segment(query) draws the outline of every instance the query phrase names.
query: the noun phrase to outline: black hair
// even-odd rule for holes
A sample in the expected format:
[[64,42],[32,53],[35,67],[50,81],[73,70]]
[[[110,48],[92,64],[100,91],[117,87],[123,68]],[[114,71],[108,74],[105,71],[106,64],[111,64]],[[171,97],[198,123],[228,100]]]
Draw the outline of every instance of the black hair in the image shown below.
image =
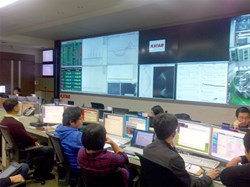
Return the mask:
[[8,99],[3,102],[3,106],[6,112],[10,112],[13,111],[14,107],[18,105],[19,104],[17,100],[15,99]]
[[237,108],[235,115],[238,119],[239,112],[240,113],[248,113],[250,116],[250,110],[246,107],[241,107]]
[[248,131],[245,135],[243,139],[244,145],[245,148],[248,153],[249,153],[250,149],[250,131]]
[[104,127],[98,124],[89,124],[84,130],[82,136],[82,143],[84,147],[88,150],[94,150],[92,151],[102,150],[105,144],[106,138],[106,131]]
[[14,90],[18,90],[16,91],[21,92],[21,88],[17,86],[17,87],[14,88]]
[[[150,109],[153,111],[154,115],[160,114],[165,112],[164,111],[163,108],[159,105],[155,105],[157,106],[154,106]],[[166,113],[167,113],[167,112],[166,111]]]
[[154,125],[154,130],[156,134],[158,139],[163,140],[164,140],[170,136],[176,129],[178,125],[178,121],[176,117],[174,115],[167,113],[163,113],[154,117],[153,123]]
[[82,114],[81,112],[81,108],[79,107],[69,107],[67,108],[66,108],[63,114],[63,125],[68,126],[70,126],[70,122],[72,122],[76,123],[79,118],[80,118]]

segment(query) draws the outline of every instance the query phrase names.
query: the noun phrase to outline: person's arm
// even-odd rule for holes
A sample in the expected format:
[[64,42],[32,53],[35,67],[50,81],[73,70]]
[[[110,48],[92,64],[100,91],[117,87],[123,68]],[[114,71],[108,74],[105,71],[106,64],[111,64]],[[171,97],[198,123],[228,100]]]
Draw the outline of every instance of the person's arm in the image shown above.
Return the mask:
[[223,184],[227,186],[241,186],[241,184],[245,182],[249,182],[250,176],[250,164],[243,164],[245,165],[234,166],[226,168],[221,172],[220,177]]
[[22,175],[19,174],[17,175],[4,178],[1,178],[0,181],[0,186],[2,187],[6,187],[12,184],[25,182],[25,181]]
[[22,123],[21,122],[19,126],[18,124],[18,126],[15,130],[15,134],[17,134],[20,138],[21,139],[23,144],[27,146],[33,145],[37,145],[34,143],[38,141],[39,140],[35,137],[33,137],[29,134],[28,133],[25,129]]
[[115,153],[124,152],[124,150],[118,146],[115,142],[108,137],[106,137],[106,143],[111,145],[113,150]]
[[225,165],[227,166],[225,167],[229,167],[236,166],[240,163],[242,163],[242,157],[240,156],[236,157],[235,157]]

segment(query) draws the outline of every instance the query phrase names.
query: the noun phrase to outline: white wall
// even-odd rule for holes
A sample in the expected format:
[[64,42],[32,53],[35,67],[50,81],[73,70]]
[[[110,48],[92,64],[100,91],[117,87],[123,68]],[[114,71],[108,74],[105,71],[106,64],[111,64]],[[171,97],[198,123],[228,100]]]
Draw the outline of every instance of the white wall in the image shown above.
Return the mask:
[[102,96],[82,95],[74,94],[70,94],[70,99],[62,99],[65,103],[69,100],[75,101],[75,105],[82,106],[83,104],[87,107],[89,107],[91,102],[99,102],[104,104],[106,109],[109,105],[110,106],[127,108],[133,111],[144,111],[149,113],[152,106],[156,105],[160,105],[166,110],[170,113],[174,114],[179,113],[186,113],[190,115],[192,119],[204,122],[205,123],[216,124],[220,124],[223,122],[233,123],[235,116],[236,105],[235,107],[224,105],[207,105],[198,103],[196,104],[190,104],[187,102],[183,103],[175,101],[152,100],[123,98],[112,97]]

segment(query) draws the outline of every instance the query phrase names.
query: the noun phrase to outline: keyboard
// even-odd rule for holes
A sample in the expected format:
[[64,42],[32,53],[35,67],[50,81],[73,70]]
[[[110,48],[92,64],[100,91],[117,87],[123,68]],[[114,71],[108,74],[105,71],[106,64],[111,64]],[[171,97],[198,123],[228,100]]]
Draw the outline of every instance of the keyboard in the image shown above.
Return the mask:
[[130,142],[130,139],[128,138],[119,137],[110,135],[107,136],[111,138],[110,139],[114,141],[115,143],[119,145],[124,144],[126,144]]
[[196,156],[185,154],[180,153],[180,155],[183,159],[186,162],[184,163],[189,163],[195,165],[208,168],[217,168],[215,167],[219,166],[220,162],[215,160],[204,158],[197,156]]

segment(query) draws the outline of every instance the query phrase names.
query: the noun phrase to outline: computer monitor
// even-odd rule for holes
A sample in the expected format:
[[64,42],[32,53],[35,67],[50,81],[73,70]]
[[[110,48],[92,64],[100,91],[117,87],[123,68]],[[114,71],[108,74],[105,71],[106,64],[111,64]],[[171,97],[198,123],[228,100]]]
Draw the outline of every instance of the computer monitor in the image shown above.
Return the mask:
[[6,91],[6,86],[4,85],[0,85],[0,93],[5,93]]
[[133,135],[131,142],[131,146],[142,148],[143,148],[152,143],[154,139],[154,132],[146,131],[135,129],[134,128]]
[[244,146],[243,141],[244,133],[241,133],[223,129],[215,127],[213,127],[212,130],[212,137],[211,152],[211,156],[223,161],[229,161],[233,158],[237,156],[244,155]]
[[131,115],[125,115],[125,124],[124,137],[126,137],[130,138],[134,135],[133,134],[134,129],[143,130],[147,131],[149,127],[149,119],[147,117]]
[[118,136],[123,137],[124,125],[124,117],[123,115],[115,114],[105,113],[103,114],[104,126],[105,128],[107,133],[110,134]]
[[178,120],[178,126],[177,130],[178,132],[176,135],[176,140],[175,138],[177,148],[182,149],[191,153],[196,153],[209,156],[210,152],[211,134],[211,125],[196,122],[183,120]]
[[42,113],[43,121],[44,123],[53,124],[62,124],[63,115],[64,111],[64,106],[48,105],[43,105],[42,108]]
[[127,114],[129,113],[129,109],[123,108],[112,107],[112,112],[116,114],[124,114],[122,115]]
[[82,108],[82,114],[83,122],[86,123],[99,123],[99,111],[97,109],[87,108]]

